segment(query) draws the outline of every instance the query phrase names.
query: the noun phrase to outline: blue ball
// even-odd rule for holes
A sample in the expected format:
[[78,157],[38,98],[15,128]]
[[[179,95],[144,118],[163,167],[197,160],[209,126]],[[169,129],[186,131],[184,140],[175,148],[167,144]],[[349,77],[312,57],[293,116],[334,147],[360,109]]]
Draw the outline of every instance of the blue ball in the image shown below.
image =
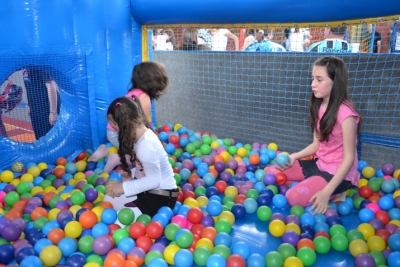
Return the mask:
[[210,173],[207,173],[202,177],[204,181],[207,186],[211,186],[215,184],[215,179],[214,175]]
[[168,143],[164,148],[167,153],[171,155],[172,154],[173,154],[176,148],[175,147],[172,143]]
[[53,244],[49,239],[45,238],[43,239],[42,239],[37,242],[36,243],[34,247],[34,250],[37,255],[39,255],[42,250],[43,249],[48,246]]
[[400,234],[392,234],[388,239],[388,244],[392,251],[400,251]]
[[232,206],[231,211],[233,215],[234,215],[236,219],[242,219],[246,217],[246,211],[245,207],[241,204],[236,204]]
[[314,236],[315,232],[313,225],[306,224],[302,224],[300,227],[301,233],[306,233],[312,236]]
[[118,243],[117,247],[122,250],[125,254],[128,254],[130,250],[136,246],[136,244],[134,240],[133,239],[129,237],[124,237],[126,238],[122,238]]
[[110,234],[109,233],[109,229],[106,223],[102,222],[98,222],[100,223],[95,224],[92,229],[91,233],[94,238],[104,235]]
[[219,195],[219,193],[218,189],[214,186],[211,186],[207,188],[206,192],[206,196],[209,198],[210,198],[215,195]]
[[214,244],[215,246],[220,245],[224,245],[228,247],[230,247],[232,242],[232,237],[228,234],[224,232],[221,232],[217,234],[214,239]]
[[388,265],[391,266],[400,266],[400,253],[399,251],[395,251],[391,253],[390,253],[387,259]]
[[361,172],[362,172],[363,169],[368,166],[367,162],[366,162],[363,160],[359,160],[358,163],[358,171]]
[[179,207],[178,211],[178,215],[182,215],[186,217],[187,217],[188,212],[190,209],[190,207],[186,205],[183,205]]
[[148,267],[168,267],[168,266],[167,262],[163,259],[159,258],[154,258],[154,259],[150,261]]
[[290,161],[290,159],[288,155],[283,153],[279,154],[275,159],[276,163],[279,165],[285,165],[289,163]]
[[327,223],[329,227],[331,227],[336,224],[344,225],[343,224],[343,223],[340,217],[338,216],[331,216],[328,218],[327,219],[326,223]]
[[75,253],[68,257],[68,259],[66,261],[66,265],[72,267],[81,267],[85,265],[86,263],[86,259],[84,255],[80,253]]
[[314,226],[314,228],[315,232],[319,232],[322,231],[328,233],[330,228],[328,224],[324,222],[317,222]]
[[43,266],[42,262],[39,257],[38,257],[34,255],[30,255],[23,259],[20,264],[20,267],[39,267]]
[[386,195],[382,197],[378,200],[378,205],[379,205],[381,209],[385,210],[389,210],[393,208],[394,206],[394,201],[392,197],[388,195]]
[[326,217],[324,215],[320,214],[316,214],[314,215],[315,221],[316,223],[321,222],[326,222]]
[[20,264],[24,258],[28,257],[29,256],[33,256],[35,255],[35,251],[33,247],[25,247],[21,249],[16,253],[15,258],[18,264]]
[[185,249],[182,249],[178,250],[174,257],[174,262],[176,267],[191,267],[193,264],[193,259],[194,259],[193,255],[189,250]]
[[207,206],[207,211],[209,215],[214,216],[218,216],[222,211],[222,204],[220,202],[213,200],[211,202],[210,200]]
[[117,213],[114,209],[110,208],[105,208],[107,209],[104,209],[101,215],[101,221],[108,225],[111,224],[113,224],[117,219]]
[[274,196],[274,194],[272,190],[268,188],[264,188],[260,193],[260,195],[264,195],[264,194],[269,196],[271,200],[272,200],[272,199]]
[[349,215],[351,211],[352,207],[347,201],[343,201],[338,204],[338,208],[337,209],[339,214],[342,215]]
[[237,254],[241,256],[246,260],[250,255],[251,251],[249,246],[247,243],[240,241],[235,243],[234,243],[231,248],[232,254]]
[[167,206],[165,206],[161,207],[158,211],[158,213],[163,214],[165,215],[168,220],[169,220],[173,217],[173,213],[172,209]]
[[245,207],[247,213],[250,214],[254,213],[257,210],[258,206],[257,201],[252,198],[248,198],[243,202],[243,206]]
[[160,132],[158,135],[158,138],[163,142],[167,143],[169,138],[169,137],[168,133],[164,132]]
[[226,261],[224,257],[218,254],[211,254],[213,255],[209,256],[206,262],[206,267],[221,267],[226,266]]
[[400,209],[398,208],[394,208],[390,209],[388,213],[390,217],[391,220],[400,220]]
[[258,196],[257,201],[258,206],[270,206],[270,205],[272,201],[272,200],[270,196],[266,194],[263,194]]
[[11,262],[14,258],[14,252],[15,250],[12,245],[8,244],[2,244],[4,245],[0,245],[0,264],[7,264]]
[[315,218],[312,214],[308,213],[305,213],[300,216],[300,223],[303,225],[307,225],[314,226],[315,224]]
[[286,206],[287,202],[287,201],[286,197],[281,194],[279,194],[275,195],[272,199],[272,202],[275,207],[278,208],[282,208]]

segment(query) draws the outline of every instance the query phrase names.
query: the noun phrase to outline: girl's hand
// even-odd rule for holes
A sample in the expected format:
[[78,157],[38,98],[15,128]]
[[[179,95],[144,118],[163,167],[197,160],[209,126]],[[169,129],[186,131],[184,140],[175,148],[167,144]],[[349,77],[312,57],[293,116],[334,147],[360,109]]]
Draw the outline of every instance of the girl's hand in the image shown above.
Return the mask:
[[292,155],[288,155],[289,159],[289,163],[288,163],[284,165],[275,165],[275,168],[283,172],[284,171],[287,169],[289,169],[294,164],[295,160],[294,156]]
[[313,215],[317,213],[319,213],[324,214],[326,211],[328,207],[328,203],[331,195],[327,193],[323,190],[320,190],[311,197],[309,201],[311,203],[313,203],[310,209],[310,213],[311,212],[313,211]]
[[106,184],[106,193],[112,197],[114,198],[117,197],[122,196],[120,195],[124,194],[122,183],[110,183]]

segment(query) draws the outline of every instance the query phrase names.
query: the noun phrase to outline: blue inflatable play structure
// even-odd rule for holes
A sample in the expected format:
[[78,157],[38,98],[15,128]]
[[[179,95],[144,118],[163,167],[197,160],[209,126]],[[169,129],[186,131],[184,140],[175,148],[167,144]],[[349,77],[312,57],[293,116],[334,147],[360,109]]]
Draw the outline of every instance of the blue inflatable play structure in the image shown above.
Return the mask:
[[[316,0],[299,1],[287,0],[249,0],[245,1],[233,0],[102,0],[10,0],[1,2],[0,11],[0,75],[2,83],[14,72],[30,67],[36,67],[46,70],[58,84],[61,105],[57,121],[47,135],[32,143],[19,142],[0,136],[0,169],[9,169],[14,162],[54,162],[59,157],[65,157],[86,149],[94,149],[100,144],[106,142],[106,111],[110,102],[117,97],[125,94],[130,86],[129,81],[133,67],[143,60],[143,44],[148,41],[143,39],[144,25],[196,24],[201,25],[268,23],[293,23],[357,20],[395,15],[400,13],[400,0],[381,0],[326,1]],[[265,254],[276,249],[282,240],[268,235],[268,224],[259,221],[253,213],[245,220],[237,222],[232,233],[233,241],[244,241],[252,245],[252,253]],[[354,259],[349,253],[332,251],[327,254],[318,256],[316,266],[354,266]],[[360,223],[359,218],[355,215],[342,218],[347,229],[353,229]]]

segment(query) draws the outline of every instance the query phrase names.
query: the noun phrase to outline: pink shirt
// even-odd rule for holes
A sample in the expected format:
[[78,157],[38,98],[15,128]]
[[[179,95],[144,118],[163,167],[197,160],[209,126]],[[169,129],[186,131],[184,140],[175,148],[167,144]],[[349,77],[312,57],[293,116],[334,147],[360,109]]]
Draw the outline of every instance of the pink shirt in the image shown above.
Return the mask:
[[[319,159],[315,162],[321,171],[325,171],[333,175],[334,175],[343,161],[343,135],[341,125],[345,119],[351,116],[355,117],[357,125],[358,125],[360,118],[358,114],[349,107],[346,104],[342,103],[338,111],[337,117],[337,121],[330,135],[329,136],[328,140],[320,142],[319,148],[315,156]],[[360,176],[358,169],[357,145],[354,148],[355,152],[355,157],[354,162],[348,174],[346,175],[345,180],[352,182],[352,184],[357,186]],[[324,112],[320,106],[318,114],[318,118],[322,118]],[[355,135],[355,143],[357,144],[358,139]],[[318,120],[317,124],[318,130],[320,120]]]
[[[143,93],[144,95],[144,92],[140,89],[136,88],[132,90],[131,90],[124,96],[129,97],[135,96],[139,98]],[[109,130],[115,131],[115,129],[108,123],[107,125],[107,129],[111,129]]]

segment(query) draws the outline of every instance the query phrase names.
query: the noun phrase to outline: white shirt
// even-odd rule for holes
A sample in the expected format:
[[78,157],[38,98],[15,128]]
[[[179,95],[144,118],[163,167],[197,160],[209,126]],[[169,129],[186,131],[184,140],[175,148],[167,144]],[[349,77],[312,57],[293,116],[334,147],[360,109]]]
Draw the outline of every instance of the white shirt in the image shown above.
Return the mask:
[[299,31],[300,32],[295,32],[295,28],[291,28],[291,32],[289,34],[289,47],[290,47],[289,51],[294,52],[304,52],[303,41],[304,43],[304,29],[300,28]]
[[212,50],[215,51],[226,51],[227,44],[228,40],[228,37],[225,35],[230,32],[228,29],[221,29],[213,35],[212,36]]
[[125,196],[129,197],[149,190],[160,189],[168,190],[177,188],[174,178],[172,168],[168,160],[168,156],[156,134],[150,129],[148,129],[135,144],[135,149],[136,156],[142,165],[144,174],[143,178],[135,179],[129,181],[123,182],[123,188]]

